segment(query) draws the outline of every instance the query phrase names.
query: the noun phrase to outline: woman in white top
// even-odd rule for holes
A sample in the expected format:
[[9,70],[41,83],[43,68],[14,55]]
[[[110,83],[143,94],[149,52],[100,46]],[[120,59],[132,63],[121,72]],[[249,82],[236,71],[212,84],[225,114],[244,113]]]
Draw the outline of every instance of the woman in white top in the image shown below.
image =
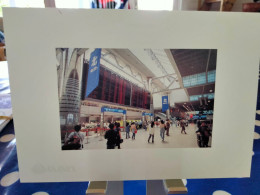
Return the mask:
[[135,123],[131,123],[132,139],[133,141],[135,139],[135,135],[137,131],[137,129]]
[[160,129],[160,135],[162,139],[163,143],[164,141],[165,129],[165,125],[163,120],[161,120]]
[[149,128],[149,134],[150,134],[148,139],[148,143],[150,143],[150,138],[152,138],[152,143],[154,143],[154,133],[155,131],[154,122],[153,120]]

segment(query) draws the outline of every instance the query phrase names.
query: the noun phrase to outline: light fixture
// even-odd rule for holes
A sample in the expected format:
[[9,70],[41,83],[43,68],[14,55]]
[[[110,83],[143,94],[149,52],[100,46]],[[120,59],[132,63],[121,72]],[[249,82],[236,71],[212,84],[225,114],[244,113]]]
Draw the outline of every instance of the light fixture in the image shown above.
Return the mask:
[[210,100],[207,101],[210,102]]
[[209,92],[213,92],[213,90],[209,90]]

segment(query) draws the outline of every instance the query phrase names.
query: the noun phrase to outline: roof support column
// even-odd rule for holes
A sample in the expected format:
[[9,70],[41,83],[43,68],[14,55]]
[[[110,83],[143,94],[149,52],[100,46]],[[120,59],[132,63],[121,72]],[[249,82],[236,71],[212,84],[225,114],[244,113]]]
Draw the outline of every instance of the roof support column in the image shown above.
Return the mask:
[[169,105],[167,110],[166,111],[166,119],[170,119],[170,94],[171,93],[167,92],[168,100],[168,105]]
[[153,100],[152,85],[152,78],[149,78],[148,83],[148,89],[150,93],[150,113],[152,114],[151,119],[151,121],[154,121],[154,111]]

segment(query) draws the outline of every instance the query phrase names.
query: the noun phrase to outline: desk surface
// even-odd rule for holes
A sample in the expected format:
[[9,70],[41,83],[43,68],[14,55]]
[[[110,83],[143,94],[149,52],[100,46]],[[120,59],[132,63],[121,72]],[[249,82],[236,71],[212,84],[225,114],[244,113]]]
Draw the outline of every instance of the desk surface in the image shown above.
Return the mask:
[[[32,195],[30,194],[39,195],[68,195],[73,194],[80,195],[84,195],[88,186],[88,182],[76,182],[44,183],[20,183],[19,178],[19,173],[16,149],[16,140],[14,136],[14,131],[13,122],[11,121],[0,134],[0,194],[11,195]],[[260,194],[260,125],[260,79],[258,90],[259,90],[257,108],[256,121],[258,125],[255,126],[255,136],[252,155],[252,160],[251,177],[249,178],[216,179],[188,179],[183,181],[188,189],[188,195],[230,195],[228,194],[237,195],[256,195]],[[146,195],[146,181],[124,181],[124,195]]]

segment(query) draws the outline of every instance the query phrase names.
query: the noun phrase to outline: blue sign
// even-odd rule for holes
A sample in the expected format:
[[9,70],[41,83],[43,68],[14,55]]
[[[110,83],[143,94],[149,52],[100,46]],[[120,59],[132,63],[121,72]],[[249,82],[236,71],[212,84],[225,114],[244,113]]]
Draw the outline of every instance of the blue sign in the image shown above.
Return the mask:
[[101,53],[101,49],[95,49],[91,54],[90,60],[88,73],[87,88],[86,93],[86,97],[88,97],[91,92],[98,86],[99,82],[99,77],[100,63]]
[[168,98],[168,96],[162,96],[162,112],[167,111],[165,110],[169,109]]
[[126,114],[126,110],[118,109],[116,109],[103,107],[101,108],[101,112],[114,112],[119,113]]
[[151,113],[147,113],[143,112],[142,115],[145,116],[153,116],[153,114]]

